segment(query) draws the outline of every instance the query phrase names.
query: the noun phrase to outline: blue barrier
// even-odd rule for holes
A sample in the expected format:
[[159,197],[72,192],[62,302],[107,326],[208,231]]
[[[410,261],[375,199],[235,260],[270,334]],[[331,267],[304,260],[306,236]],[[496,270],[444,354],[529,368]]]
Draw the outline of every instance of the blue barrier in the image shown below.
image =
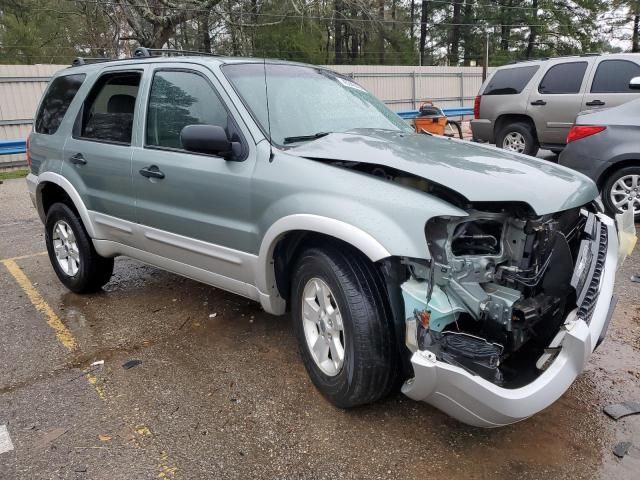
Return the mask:
[[21,154],[26,152],[26,140],[10,140],[6,141],[4,140],[0,140],[0,155]]
[[[469,107],[452,107],[450,108],[442,108],[443,113],[448,117],[467,116],[473,116],[473,108]],[[416,118],[420,110],[410,110],[406,111],[396,112],[400,117],[407,120]]]

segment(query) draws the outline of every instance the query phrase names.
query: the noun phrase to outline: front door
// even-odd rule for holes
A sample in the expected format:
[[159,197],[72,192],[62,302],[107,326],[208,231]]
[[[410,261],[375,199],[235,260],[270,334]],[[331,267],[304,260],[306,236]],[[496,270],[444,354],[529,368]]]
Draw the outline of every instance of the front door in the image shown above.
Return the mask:
[[527,112],[534,121],[540,144],[559,145],[565,144],[567,135],[580,109],[582,101],[584,77],[589,65],[588,59],[572,62],[563,62],[552,65],[543,76],[539,84],[532,89],[528,99]]
[[[145,237],[144,249],[153,254],[241,281],[250,281],[250,251],[255,240],[255,230],[250,220],[250,185],[255,156],[240,128],[221,100],[215,85],[215,79],[206,68],[196,66],[169,68],[159,65],[153,73],[148,96],[146,112],[146,123],[142,138],[142,148],[135,148],[133,160],[133,186],[136,193],[136,215]],[[230,138],[242,144],[242,155],[228,160],[219,156],[191,153],[182,148],[180,132],[186,125],[205,124],[223,127]]]
[[72,183],[81,196],[96,225],[98,238],[114,240],[130,244],[131,229],[125,225],[135,221],[135,209],[131,175],[132,139],[135,111],[142,71],[138,70],[121,71],[111,70],[104,73],[97,79],[80,108],[73,130],[73,134],[65,143],[62,175]]

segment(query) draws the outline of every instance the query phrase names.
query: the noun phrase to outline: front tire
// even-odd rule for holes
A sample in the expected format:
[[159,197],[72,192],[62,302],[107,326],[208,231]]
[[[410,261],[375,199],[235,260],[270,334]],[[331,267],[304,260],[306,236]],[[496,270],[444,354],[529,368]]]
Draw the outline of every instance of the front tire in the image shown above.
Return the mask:
[[342,409],[373,402],[387,395],[392,389],[399,374],[398,357],[392,326],[388,297],[380,275],[369,261],[361,253],[349,248],[330,246],[310,248],[304,251],[295,266],[292,287],[291,307],[295,333],[304,365],[313,383],[330,402]]
[[496,145],[502,149],[518,153],[534,156],[538,153],[539,145],[531,127],[527,123],[519,122],[509,124],[502,128],[498,134],[496,140]]
[[112,258],[103,258],[96,252],[92,242],[76,213],[68,205],[61,203],[55,203],[48,209],[45,225],[45,241],[49,257],[54,270],[60,281],[70,290],[76,293],[82,293],[95,292],[108,282],[112,275],[114,262]]
[[636,222],[640,222],[640,166],[628,166],[620,169],[610,174],[603,186],[602,193],[602,199],[608,214],[612,216],[618,213],[622,213],[630,208],[634,210],[634,217]]

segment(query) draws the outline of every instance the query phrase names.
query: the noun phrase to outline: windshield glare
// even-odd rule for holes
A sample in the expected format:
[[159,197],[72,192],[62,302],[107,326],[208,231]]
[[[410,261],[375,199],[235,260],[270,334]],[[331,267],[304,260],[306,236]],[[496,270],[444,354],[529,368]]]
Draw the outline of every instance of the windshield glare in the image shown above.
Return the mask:
[[[269,130],[267,115],[266,91],[268,90],[269,117],[272,143],[284,145],[287,137],[310,136],[323,132],[343,132],[354,129],[365,128],[404,131],[411,131],[410,127],[400,118],[375,97],[354,82],[325,70],[306,66],[279,64],[248,63],[224,66],[222,70],[267,135]],[[265,87],[265,68],[266,72],[266,90]]]

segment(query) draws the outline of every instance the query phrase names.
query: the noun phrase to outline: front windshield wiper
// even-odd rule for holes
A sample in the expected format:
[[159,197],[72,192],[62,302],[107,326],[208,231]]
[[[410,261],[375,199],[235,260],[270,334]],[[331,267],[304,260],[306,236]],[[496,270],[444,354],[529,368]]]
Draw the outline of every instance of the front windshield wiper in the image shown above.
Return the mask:
[[283,141],[285,145],[288,144],[297,142],[302,141],[306,141],[318,139],[328,135],[333,132],[319,132],[314,134],[309,135],[305,135],[285,137]]

